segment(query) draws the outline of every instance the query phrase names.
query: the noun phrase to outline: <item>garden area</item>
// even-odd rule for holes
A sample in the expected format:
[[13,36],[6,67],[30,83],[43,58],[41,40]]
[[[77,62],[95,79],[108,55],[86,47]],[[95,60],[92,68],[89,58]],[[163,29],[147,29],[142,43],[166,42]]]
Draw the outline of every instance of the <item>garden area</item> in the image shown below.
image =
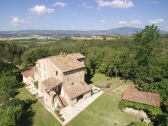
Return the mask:
[[[34,113],[32,121],[33,126],[61,126],[61,125],[47,110],[38,102],[35,103],[31,105],[32,109],[32,110]],[[17,98],[21,99],[22,100],[30,99],[34,97],[34,96],[31,95],[25,88],[25,87],[19,89],[19,95],[18,93]]]
[[133,116],[129,114],[122,112],[119,108],[118,104],[120,100],[116,97],[112,95],[104,93],[102,96],[101,96],[89,106],[75,118],[66,126],[84,126],[88,125],[95,126],[117,126],[115,125],[121,126],[125,126],[134,121],[136,121],[136,118]]
[[95,74],[92,79],[92,82],[95,83],[99,81],[104,81],[102,82],[109,81],[107,82],[111,81],[110,87],[105,90],[103,95],[101,96],[97,99],[83,111],[66,126],[84,126],[88,125],[95,126],[103,126],[101,125],[110,126],[117,126],[115,125],[121,126],[125,126],[132,122],[136,122],[137,120],[137,118],[131,115],[121,111],[121,109],[119,109],[119,102],[121,99],[121,95],[125,89],[126,90],[128,88],[133,88],[133,83],[132,83],[129,81],[126,82],[126,83],[118,78],[109,78],[103,74],[99,73],[95,73]]

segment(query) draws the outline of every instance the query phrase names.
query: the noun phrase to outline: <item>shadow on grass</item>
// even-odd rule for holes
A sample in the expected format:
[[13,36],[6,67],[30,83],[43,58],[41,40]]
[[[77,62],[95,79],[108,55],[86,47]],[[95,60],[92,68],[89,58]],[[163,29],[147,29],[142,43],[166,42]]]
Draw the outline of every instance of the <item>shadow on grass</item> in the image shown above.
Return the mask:
[[33,112],[31,108],[27,110],[24,114],[21,120],[20,125],[21,126],[33,126],[33,117],[35,113]]
[[24,110],[25,110],[20,122],[20,126],[33,126],[33,118],[35,114],[36,113],[32,110],[31,105],[36,103],[37,102],[36,99],[28,99],[26,100],[25,101]]

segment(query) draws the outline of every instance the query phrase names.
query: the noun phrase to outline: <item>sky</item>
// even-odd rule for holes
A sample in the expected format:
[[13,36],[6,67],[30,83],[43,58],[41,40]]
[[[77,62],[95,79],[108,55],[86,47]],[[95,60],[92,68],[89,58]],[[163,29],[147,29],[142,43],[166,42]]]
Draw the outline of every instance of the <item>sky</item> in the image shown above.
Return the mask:
[[168,0],[0,0],[0,31],[6,31],[13,30],[11,31],[20,30],[53,30],[100,30],[116,28],[121,27],[135,27],[142,28],[146,25],[150,25],[153,24],[158,25],[160,29],[168,31]]

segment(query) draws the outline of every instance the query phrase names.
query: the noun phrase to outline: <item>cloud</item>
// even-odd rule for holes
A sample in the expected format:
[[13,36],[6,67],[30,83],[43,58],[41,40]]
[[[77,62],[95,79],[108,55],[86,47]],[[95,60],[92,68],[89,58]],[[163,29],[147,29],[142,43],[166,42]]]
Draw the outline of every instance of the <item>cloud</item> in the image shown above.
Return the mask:
[[137,20],[134,20],[129,23],[132,25],[138,25],[142,24],[141,21]]
[[53,6],[56,6],[65,7],[67,4],[63,2],[57,2],[53,4],[55,5]]
[[149,21],[149,23],[154,24],[160,24],[165,22],[165,20],[160,18],[158,19],[154,19]]
[[119,21],[119,24],[126,25],[129,23],[126,21]]
[[96,1],[99,7],[106,7],[121,8],[129,8],[134,7],[134,3],[130,0],[116,0],[108,1],[102,0],[98,0]]
[[105,23],[107,21],[105,19],[101,19],[100,21],[101,23]]
[[48,8],[44,5],[35,5],[34,7],[29,9],[30,12],[35,14],[40,15],[47,13],[52,13],[56,10],[49,8]]
[[20,19],[19,17],[14,16],[12,17],[11,18],[11,25],[16,27],[17,26],[18,26],[25,22],[25,20],[24,19]]
[[131,21],[127,22],[129,21],[119,21],[118,23],[121,25],[130,25],[130,26],[134,25],[138,25],[142,24],[142,22],[138,20],[135,20]]

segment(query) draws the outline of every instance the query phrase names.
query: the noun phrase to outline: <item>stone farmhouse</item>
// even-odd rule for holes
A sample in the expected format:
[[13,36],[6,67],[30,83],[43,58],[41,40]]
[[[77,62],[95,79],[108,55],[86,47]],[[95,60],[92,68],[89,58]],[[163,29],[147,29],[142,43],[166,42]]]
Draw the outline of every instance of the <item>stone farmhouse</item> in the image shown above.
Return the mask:
[[66,106],[72,106],[76,104],[79,101],[91,96],[91,89],[87,84],[84,77],[85,75],[85,71],[84,73],[85,68],[84,61],[85,57],[82,54],[78,53],[74,53],[70,54],[61,54],[56,56],[52,56],[44,58],[37,60],[36,65],[36,66],[30,68],[22,72],[23,80],[23,82],[27,85],[34,85],[35,82],[38,82],[38,86],[37,91],[38,97],[43,100],[44,104],[49,107],[53,109],[58,108],[60,109],[65,107]]

